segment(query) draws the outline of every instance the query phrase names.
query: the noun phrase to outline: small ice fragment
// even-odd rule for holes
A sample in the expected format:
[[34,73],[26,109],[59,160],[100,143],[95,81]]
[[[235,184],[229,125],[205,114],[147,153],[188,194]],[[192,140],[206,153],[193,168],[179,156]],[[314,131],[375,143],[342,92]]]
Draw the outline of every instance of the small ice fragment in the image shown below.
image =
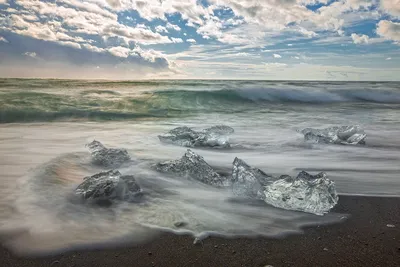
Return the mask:
[[116,170],[111,170],[106,172],[101,172],[92,176],[85,177],[83,182],[76,188],[75,193],[76,195],[81,196],[83,200],[89,200],[99,204],[111,203],[111,201],[116,199],[129,201],[133,199],[137,194],[141,192],[140,186],[136,183],[135,178],[131,175],[126,176],[122,176],[120,172]]
[[392,228],[394,228],[396,226],[392,224],[387,224],[387,227]]
[[324,129],[319,129],[307,128],[300,131],[303,134],[306,141],[317,143],[342,144],[351,145],[361,144],[365,144],[366,132],[358,126],[337,126]]
[[125,149],[111,148],[107,148],[102,144],[98,141],[95,140],[90,143],[86,145],[88,147],[91,154],[93,163],[106,167],[117,167],[121,165],[123,163],[130,160],[131,159],[128,153]]
[[185,126],[176,128],[169,131],[168,133],[158,136],[161,142],[173,144],[186,147],[221,147],[226,148],[230,147],[228,134],[229,135],[235,131],[231,127],[223,125],[218,125],[203,130],[198,132],[193,130],[190,128]]

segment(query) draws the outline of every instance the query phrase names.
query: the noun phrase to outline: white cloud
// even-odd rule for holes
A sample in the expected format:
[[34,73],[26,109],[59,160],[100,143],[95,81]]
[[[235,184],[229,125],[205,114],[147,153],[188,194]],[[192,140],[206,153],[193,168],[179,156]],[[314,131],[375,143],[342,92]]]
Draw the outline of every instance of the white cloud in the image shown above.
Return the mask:
[[[304,1],[288,0],[283,1],[269,0],[265,0],[261,1],[257,0],[210,0],[217,5],[230,7],[236,16],[243,17],[247,23],[257,24],[262,29],[279,30],[283,30],[289,27],[288,24],[300,24],[306,21],[314,28],[326,30],[337,29],[340,27],[340,20],[332,16],[310,10],[306,8]],[[304,29],[303,32],[308,33],[312,31],[309,29]]]
[[9,42],[9,41],[3,37],[1,35],[0,38],[0,42],[10,43]]
[[124,47],[118,46],[120,47],[112,47],[106,50],[110,53],[115,56],[123,58],[129,58],[127,57],[134,58],[139,58],[143,59],[148,62],[160,64],[164,64],[166,65],[172,70],[171,66],[175,64],[174,63],[169,61],[165,56],[165,55],[160,52],[151,49],[149,50],[144,50],[138,46],[132,49],[126,48],[128,47]]
[[93,3],[88,2],[84,2],[77,0],[57,0],[58,3],[61,3],[80,11],[84,11],[88,12],[92,14],[96,14],[113,19],[117,19],[116,14],[110,12],[106,9],[102,8],[99,6]]
[[288,47],[292,47],[294,45],[292,44],[287,44]]
[[264,63],[264,66],[268,69],[281,69],[286,67],[289,65],[282,63]]
[[58,42],[58,43],[64,46],[66,46],[77,49],[81,49],[81,45],[77,43],[69,41],[62,41]]
[[174,65],[174,63],[169,61],[165,56],[165,55],[160,52],[156,51],[152,49],[148,50],[143,50],[138,46],[131,50],[131,52],[134,54],[150,62],[163,61],[164,61],[169,65]]
[[354,44],[368,44],[370,39],[369,36],[365,35],[364,34],[360,35],[354,33],[350,35],[352,39]]
[[135,1],[129,0],[121,0],[119,1],[107,0],[111,7],[117,10],[136,10],[142,18],[150,21],[156,19],[166,20],[166,14],[180,13],[183,19],[194,25],[195,24],[199,25],[203,23],[203,18],[208,18],[212,11],[204,7],[199,3],[195,0],[167,0],[163,1],[155,0],[139,0]]
[[90,44],[82,44],[81,46],[86,49],[94,52],[100,53],[105,51],[105,49],[97,47],[98,46],[94,46]]
[[251,54],[244,52],[241,52],[237,53],[233,56],[237,56],[246,57],[251,56]]
[[381,20],[377,25],[377,34],[388,40],[392,40],[395,41],[400,42],[400,23],[398,23],[386,20]]
[[400,17],[400,0],[382,0],[380,1],[381,5],[381,8],[391,15]]
[[187,39],[186,42],[192,43],[196,43],[196,40],[194,39]]
[[158,33],[152,32],[151,30],[142,28],[134,28],[124,25],[117,23],[112,23],[114,24],[109,24],[105,26],[102,30],[102,35],[110,37],[123,37],[131,41],[144,44],[150,44],[169,43],[171,42],[167,36],[163,36]]
[[131,51],[129,48],[118,46],[120,47],[112,47],[108,49],[108,52],[113,55],[118,57],[127,58],[129,55]]
[[7,0],[0,0],[0,4],[2,4],[6,5],[7,4]]
[[73,37],[66,34],[62,32],[57,32],[55,36],[56,36],[57,40],[68,41],[81,42],[85,42],[85,40],[81,37]]
[[282,58],[282,56],[278,54],[273,54],[273,57],[276,58]]
[[183,40],[181,38],[177,38],[171,37],[172,42],[175,43],[183,43]]
[[121,4],[120,0],[106,0],[107,3],[112,7],[117,8],[121,6]]
[[176,31],[180,31],[181,29],[178,25],[170,24],[172,23],[167,23],[166,28],[175,30]]
[[310,38],[317,36],[318,34],[313,31],[310,31],[304,28],[300,28],[299,27],[298,32],[305,36],[309,37]]
[[393,58],[389,57],[384,60],[387,60],[388,61],[392,59]]
[[159,25],[155,27],[156,32],[162,33],[160,32],[168,33],[168,31],[166,27]]
[[189,21],[185,24],[185,25],[189,27],[196,27],[196,26],[193,22]]
[[223,22],[224,26],[235,26],[240,25],[246,22],[242,19],[239,19],[231,18],[229,19],[225,21],[224,20],[224,24]]
[[[59,41],[57,35],[68,33],[71,37],[70,41],[77,41],[75,34],[83,34],[97,35],[100,37],[121,37],[126,39],[126,41],[132,41],[136,43],[147,44],[172,43],[169,38],[151,30],[146,25],[139,25],[132,27],[122,24],[117,21],[118,15],[94,3],[83,3],[77,0],[60,0],[55,3],[36,1],[20,0],[16,0],[16,4],[21,7],[19,14],[12,14],[10,17],[11,22],[6,29],[16,33],[29,36],[38,39],[55,42]],[[28,21],[26,12],[36,14],[46,19],[39,21]]]
[[24,55],[29,57],[36,58],[37,56],[36,52],[25,52]]

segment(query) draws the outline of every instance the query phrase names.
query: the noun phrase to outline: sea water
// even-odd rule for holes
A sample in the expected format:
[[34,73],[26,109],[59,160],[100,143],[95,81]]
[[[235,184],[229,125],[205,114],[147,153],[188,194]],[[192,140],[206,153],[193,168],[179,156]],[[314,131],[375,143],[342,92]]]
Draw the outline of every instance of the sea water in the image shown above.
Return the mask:
[[[217,81],[186,80],[182,81],[144,81],[138,82],[114,81],[28,80],[2,79],[0,85],[0,231],[8,234],[3,243],[18,253],[44,253],[119,242],[149,242],[164,230],[179,234],[189,234],[201,239],[210,235],[227,236],[276,236],[300,231],[303,225],[328,223],[340,221],[346,215],[333,213],[322,216],[273,208],[262,201],[238,199],[228,190],[217,189],[191,180],[158,173],[151,168],[152,164],[181,157],[187,148],[160,143],[157,136],[179,126],[188,126],[198,130],[220,124],[228,125],[236,130],[230,137],[231,149],[193,149],[218,171],[230,173],[235,156],[271,175],[278,176],[282,174],[295,175],[303,169],[313,174],[323,171],[334,181],[339,194],[362,195],[398,196],[400,192],[399,166],[400,154],[400,83],[338,82]],[[85,145],[95,139],[101,141],[106,147],[126,148],[134,163],[117,168],[121,174],[133,174],[145,193],[143,199],[136,203],[116,203],[110,207],[99,207],[73,202],[71,197],[77,185],[81,183],[83,178],[108,169],[93,165]],[[365,146],[315,144],[307,143],[298,131],[306,127],[323,128],[338,125],[360,125],[367,134]]]

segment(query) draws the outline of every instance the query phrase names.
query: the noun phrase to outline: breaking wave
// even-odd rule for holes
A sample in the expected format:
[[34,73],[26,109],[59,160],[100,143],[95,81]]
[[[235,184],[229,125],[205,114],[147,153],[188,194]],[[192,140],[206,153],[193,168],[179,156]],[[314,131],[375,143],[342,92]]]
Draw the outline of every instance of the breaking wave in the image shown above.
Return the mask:
[[[78,88],[68,89],[45,89],[38,92],[33,89],[25,90],[8,90],[0,91],[0,123],[43,121],[74,120],[131,120],[150,117],[157,118],[189,116],[193,114],[214,112],[219,113],[237,113],[245,111],[255,111],[283,109],[296,105],[328,105],[334,103],[343,105],[356,104],[360,107],[367,107],[372,104],[386,108],[397,107],[400,102],[400,91],[396,84],[384,87],[369,85],[362,89],[362,83],[350,86],[345,84],[339,85],[326,84],[326,89],[322,86],[315,87],[313,83],[298,83],[294,84],[284,83],[261,87],[254,82],[246,84],[231,84],[229,88],[220,82],[214,87],[206,83],[198,83],[194,86],[187,82],[182,84],[170,82],[159,88],[135,90],[137,84],[130,84],[132,88],[121,88],[113,89],[112,83],[105,83],[101,88],[82,90]],[[64,90],[69,94],[60,94]],[[343,89],[346,85],[349,88]]]
[[202,101],[243,102],[268,102],[285,103],[285,102],[318,104],[323,103],[350,102],[394,103],[400,104],[400,91],[372,89],[351,89],[329,90],[317,90],[310,88],[299,89],[265,88],[250,88],[248,89],[234,89],[210,91],[210,90],[197,91],[193,90],[172,90],[156,92],[155,95],[180,99],[184,101],[191,100],[194,102]]

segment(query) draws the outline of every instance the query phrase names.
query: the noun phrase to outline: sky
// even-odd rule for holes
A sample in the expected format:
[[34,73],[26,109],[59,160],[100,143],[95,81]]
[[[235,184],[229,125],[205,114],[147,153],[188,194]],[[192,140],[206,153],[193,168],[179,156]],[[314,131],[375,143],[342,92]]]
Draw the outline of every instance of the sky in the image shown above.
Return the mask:
[[97,0],[0,0],[0,77],[95,79],[239,79],[287,80],[400,80],[400,0]]

